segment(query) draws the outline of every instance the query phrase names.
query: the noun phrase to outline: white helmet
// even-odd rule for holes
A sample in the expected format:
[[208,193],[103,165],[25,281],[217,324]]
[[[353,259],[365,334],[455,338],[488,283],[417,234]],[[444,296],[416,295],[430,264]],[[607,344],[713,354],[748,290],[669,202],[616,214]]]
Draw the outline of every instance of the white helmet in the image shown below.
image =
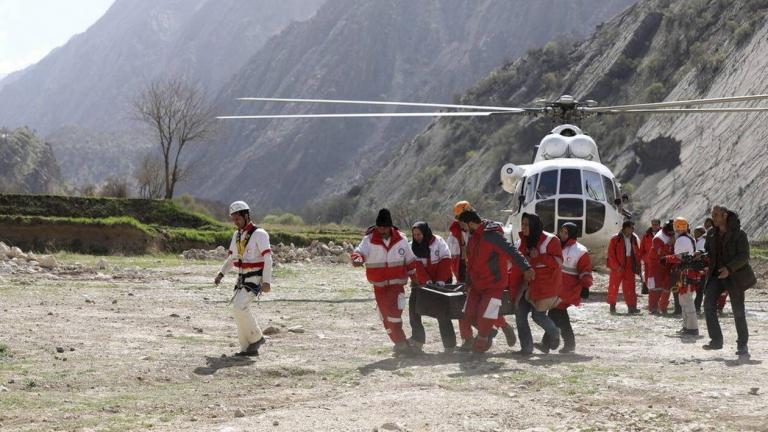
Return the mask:
[[229,207],[229,211],[230,215],[231,215],[237,212],[245,210],[250,210],[248,204],[243,201],[234,201]]

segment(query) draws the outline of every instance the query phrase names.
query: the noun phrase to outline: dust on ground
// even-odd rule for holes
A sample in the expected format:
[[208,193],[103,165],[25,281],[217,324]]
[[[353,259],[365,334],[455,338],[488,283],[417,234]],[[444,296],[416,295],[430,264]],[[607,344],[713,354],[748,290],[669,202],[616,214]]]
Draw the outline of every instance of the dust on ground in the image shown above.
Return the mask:
[[[722,320],[726,346],[722,351],[702,351],[707,338],[681,339],[674,334],[682,326],[679,318],[609,315],[598,291],[605,291],[606,278],[598,274],[594,300],[570,311],[577,339],[576,355],[547,354],[521,359],[498,336],[489,354],[477,360],[466,354],[443,355],[435,320],[425,318],[428,339],[424,356],[411,359],[391,358],[391,346],[376,315],[372,292],[361,271],[337,264],[289,264],[277,269],[273,292],[264,296],[255,309],[263,328],[275,330],[259,357],[241,359],[230,356],[239,349],[229,307],[231,276],[220,289],[212,285],[218,262],[192,262],[174,257],[100,258],[68,255],[57,256],[65,272],[0,274],[0,428],[4,431],[72,430],[245,431],[360,431],[649,430],[768,430],[768,296],[764,285],[746,293],[752,360],[740,363],[735,356],[735,331],[729,305]],[[542,330],[532,324],[535,340]]]

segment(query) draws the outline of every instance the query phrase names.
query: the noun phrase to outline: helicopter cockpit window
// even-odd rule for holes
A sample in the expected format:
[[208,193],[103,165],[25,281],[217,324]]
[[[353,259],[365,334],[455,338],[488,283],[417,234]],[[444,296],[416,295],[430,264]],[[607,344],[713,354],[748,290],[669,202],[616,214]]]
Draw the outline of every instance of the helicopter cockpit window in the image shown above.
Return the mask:
[[558,170],[552,170],[548,171],[545,171],[540,174],[540,180],[538,186],[536,197],[538,199],[545,199],[554,196],[557,192],[558,174]]
[[593,234],[601,230],[603,227],[605,220],[606,209],[603,203],[587,200],[586,203],[586,234]]
[[543,230],[550,232],[554,232],[555,222],[555,199],[549,199],[551,200],[541,201],[536,204],[535,211],[540,218],[542,222]]
[[590,199],[597,201],[605,201],[606,197],[604,192],[602,180],[600,175],[592,171],[586,170],[583,171],[584,179],[584,191],[586,196]]
[[581,171],[578,169],[562,169],[560,175],[560,187],[559,194],[573,194],[580,195],[582,194],[581,185]]
[[602,176],[603,182],[605,189],[606,194],[607,202],[613,205],[615,198],[617,197],[612,180],[605,176]]
[[524,205],[528,204],[534,200],[535,196],[536,187],[539,175],[535,174],[530,177],[528,177],[525,183],[525,187],[524,191],[525,197]]

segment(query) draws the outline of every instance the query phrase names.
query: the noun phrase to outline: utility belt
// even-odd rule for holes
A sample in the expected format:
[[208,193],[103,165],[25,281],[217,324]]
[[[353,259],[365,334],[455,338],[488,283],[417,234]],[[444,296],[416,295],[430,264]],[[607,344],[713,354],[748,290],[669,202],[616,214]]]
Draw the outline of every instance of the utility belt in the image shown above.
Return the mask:
[[246,282],[246,279],[251,277],[263,275],[263,271],[260,269],[255,271],[244,273],[238,274],[238,278],[234,290],[243,289],[254,294],[254,295],[258,295],[261,291],[261,284],[250,282]]

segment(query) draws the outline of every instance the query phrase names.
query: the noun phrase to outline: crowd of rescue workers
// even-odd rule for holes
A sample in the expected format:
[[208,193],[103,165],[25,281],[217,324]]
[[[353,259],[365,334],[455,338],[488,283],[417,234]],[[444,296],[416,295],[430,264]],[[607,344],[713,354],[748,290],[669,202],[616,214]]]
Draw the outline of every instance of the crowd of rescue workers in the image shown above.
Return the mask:
[[[541,219],[535,214],[523,214],[517,240],[506,238],[501,224],[481,217],[468,201],[455,203],[454,218],[446,239],[434,233],[426,222],[418,222],[411,227],[411,241],[394,225],[390,211],[382,208],[351,257],[353,266],[364,267],[368,281],[373,285],[377,310],[397,357],[422,355],[426,337],[422,316],[436,317],[445,354],[467,351],[479,356],[490,349],[500,329],[509,347],[521,344],[517,356],[531,356],[535,349],[545,354],[558,349],[561,354],[575,353],[576,341],[568,310],[589,297],[593,281],[590,253],[578,240],[579,227],[571,222],[562,224],[556,234],[544,231]],[[617,314],[616,304],[620,287],[629,315],[639,314],[636,279],[642,280],[641,294],[647,294],[649,315],[674,315],[682,317],[681,339],[699,337],[699,316],[703,309],[710,341],[702,349],[717,350],[724,348],[719,316],[729,296],[737,333],[737,356],[749,359],[747,325],[744,301],[745,291],[756,284],[756,277],[749,264],[749,242],[736,213],[722,206],[715,206],[703,225],[692,228],[682,216],[663,222],[656,218],[639,238],[632,220],[624,220],[621,231],[611,237],[607,250],[607,267],[610,272],[607,299],[610,314]],[[229,207],[235,228],[226,259],[215,279],[217,286],[229,270],[238,271],[232,302],[241,350],[237,356],[256,356],[266,340],[249,307],[254,300],[271,289],[273,261],[268,233],[252,223],[247,203],[238,200]],[[406,305],[405,286],[411,281],[408,304],[411,338],[406,338],[402,315]],[[534,343],[528,316],[545,331],[540,341]],[[453,320],[458,320],[461,344],[457,344]],[[504,315],[514,314],[517,332]],[[668,309],[673,298],[673,311]]]

